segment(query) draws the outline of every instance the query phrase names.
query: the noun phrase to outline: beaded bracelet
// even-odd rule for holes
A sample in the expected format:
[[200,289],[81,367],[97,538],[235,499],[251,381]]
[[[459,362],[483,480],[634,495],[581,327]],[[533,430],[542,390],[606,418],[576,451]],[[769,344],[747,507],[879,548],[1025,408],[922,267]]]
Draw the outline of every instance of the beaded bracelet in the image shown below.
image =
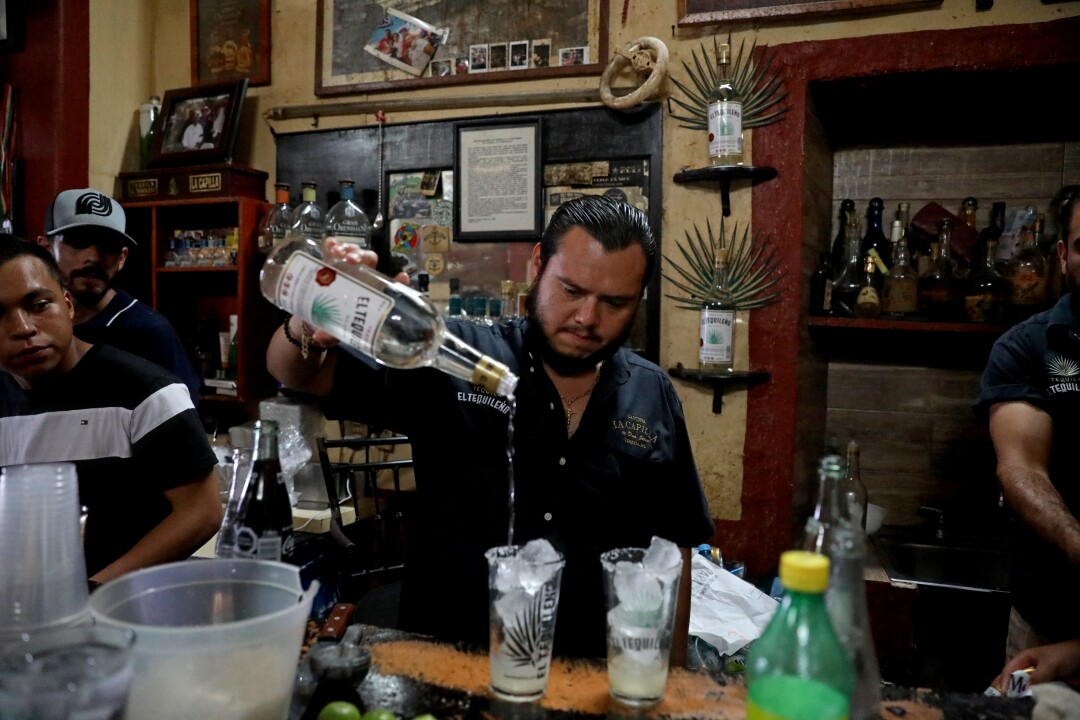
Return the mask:
[[311,342],[311,334],[308,330],[306,324],[302,322],[302,331],[301,340],[297,340],[291,333],[290,328],[290,322],[293,316],[287,313],[283,323],[283,327],[285,338],[292,344],[300,348],[303,359],[307,360],[311,351],[318,353],[325,352],[327,348]]

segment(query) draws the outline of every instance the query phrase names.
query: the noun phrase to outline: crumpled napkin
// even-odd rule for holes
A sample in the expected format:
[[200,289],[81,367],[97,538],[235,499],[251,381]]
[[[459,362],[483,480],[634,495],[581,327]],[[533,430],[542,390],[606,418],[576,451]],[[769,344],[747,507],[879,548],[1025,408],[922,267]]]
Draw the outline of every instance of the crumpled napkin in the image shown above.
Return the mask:
[[1032,720],[1080,720],[1080,694],[1062,683],[1052,682],[1032,686],[1031,690],[1036,702],[1032,712]]

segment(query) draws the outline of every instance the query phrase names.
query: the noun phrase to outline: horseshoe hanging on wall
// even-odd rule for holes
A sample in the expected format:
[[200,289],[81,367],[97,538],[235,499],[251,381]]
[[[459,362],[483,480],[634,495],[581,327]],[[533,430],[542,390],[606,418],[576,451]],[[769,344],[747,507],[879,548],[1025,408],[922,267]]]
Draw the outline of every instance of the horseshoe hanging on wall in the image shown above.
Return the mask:
[[[635,39],[629,43],[625,52],[617,51],[603,72],[600,82],[600,99],[606,106],[620,110],[628,110],[651,98],[658,90],[667,72],[669,53],[666,44],[656,37],[646,36]],[[612,94],[610,85],[612,78],[619,74],[628,63],[640,74],[645,76],[643,83],[628,95],[617,97]]]

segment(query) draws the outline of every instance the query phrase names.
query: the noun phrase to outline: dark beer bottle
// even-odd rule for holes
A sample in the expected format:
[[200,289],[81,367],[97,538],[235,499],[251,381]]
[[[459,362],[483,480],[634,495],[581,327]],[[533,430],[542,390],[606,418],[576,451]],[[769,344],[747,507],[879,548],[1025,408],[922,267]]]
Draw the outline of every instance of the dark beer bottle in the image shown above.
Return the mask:
[[251,471],[237,511],[235,540],[236,556],[264,560],[280,561],[291,554],[293,541],[293,527],[291,503],[281,470],[278,447],[278,422],[261,420],[254,424],[255,452]]

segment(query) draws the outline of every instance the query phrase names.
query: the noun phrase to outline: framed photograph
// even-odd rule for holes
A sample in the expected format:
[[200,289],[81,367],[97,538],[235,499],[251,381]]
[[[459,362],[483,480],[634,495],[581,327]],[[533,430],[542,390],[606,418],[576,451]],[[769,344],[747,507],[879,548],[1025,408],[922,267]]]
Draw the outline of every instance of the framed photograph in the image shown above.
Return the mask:
[[250,86],[268,85],[271,81],[270,65],[271,51],[271,0],[190,0],[191,62],[192,85],[247,79]]
[[151,167],[158,167],[222,162],[231,160],[238,130],[241,110],[247,87],[247,79],[237,81],[204,85],[165,91],[158,129],[151,152],[149,163]]
[[431,75],[435,77],[443,77],[451,75],[453,72],[453,67],[451,59],[444,59],[442,60],[434,60],[430,62]]
[[534,68],[548,68],[550,64],[551,43],[550,39],[532,40],[531,66]]
[[447,36],[448,30],[438,28],[414,17],[394,9],[389,9],[364,46],[366,52],[394,67],[416,76],[423,74],[432,58]]
[[[315,95],[321,97],[504,81],[551,77],[600,76],[608,61],[608,23],[610,0],[530,0],[527,13],[514,0],[433,0],[405,5],[395,0],[317,0],[315,79]],[[451,60],[456,71],[448,75],[432,73],[415,74],[408,68],[386,61],[387,56],[399,59],[400,50],[375,53],[366,50],[384,24],[398,12],[395,8],[407,9],[414,25],[451,30],[436,47],[430,61]],[[580,64],[562,66],[551,55],[551,48],[589,48]],[[536,63],[531,52],[528,65],[514,63],[514,51],[525,43],[548,49]],[[496,47],[506,44],[506,62],[496,66],[491,61],[489,43]],[[482,66],[473,63],[482,58]]]
[[563,48],[559,50],[559,64],[562,66],[572,66],[588,64],[588,47],[572,47],[570,48]]
[[541,121],[538,117],[512,120],[490,120],[454,123],[454,170],[453,239],[460,242],[483,241],[538,240],[543,230],[541,191]]
[[490,72],[502,70],[506,70],[508,65],[508,43],[493,43],[488,45],[488,71]]
[[830,15],[840,17],[872,12],[886,12],[941,5],[943,0],[677,0],[678,26],[683,27],[714,24],[742,20],[766,21],[771,20],[791,20],[793,16]]
[[509,67],[513,70],[520,70],[529,68],[529,41],[518,41],[509,43]]

